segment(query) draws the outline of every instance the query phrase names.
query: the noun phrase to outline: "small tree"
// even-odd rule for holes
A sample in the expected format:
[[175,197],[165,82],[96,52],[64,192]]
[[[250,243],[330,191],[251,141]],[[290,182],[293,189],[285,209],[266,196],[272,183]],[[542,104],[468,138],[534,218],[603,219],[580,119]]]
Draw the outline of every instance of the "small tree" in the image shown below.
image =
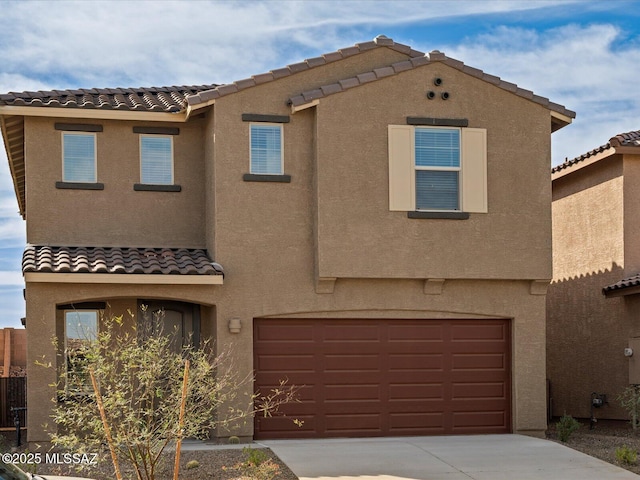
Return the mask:
[[[211,429],[234,425],[250,418],[255,414],[270,415],[278,410],[279,405],[295,399],[295,388],[283,382],[266,395],[251,395],[241,396],[240,392],[252,386],[252,376],[239,377],[234,371],[229,354],[225,351],[215,353],[212,344],[206,343],[200,348],[187,346],[178,351],[172,338],[177,332],[160,332],[153,328],[136,328],[135,321],[126,322],[120,317],[103,318],[97,338],[73,344],[73,351],[64,352],[65,368],[61,368],[55,409],[52,418],[59,428],[52,435],[52,444],[72,451],[89,453],[103,450],[107,442],[114,451],[114,462],[129,464],[134,470],[138,480],[154,480],[156,468],[163,452],[169,444],[186,437],[207,438]],[[183,427],[179,429],[179,419],[183,387],[184,365],[187,358],[190,363]],[[89,369],[93,372],[104,408],[104,419],[111,433],[108,440],[88,373]]]
[[630,418],[630,422],[634,430],[636,430],[640,424],[640,385],[630,385],[618,396],[618,400],[622,406],[626,409]]

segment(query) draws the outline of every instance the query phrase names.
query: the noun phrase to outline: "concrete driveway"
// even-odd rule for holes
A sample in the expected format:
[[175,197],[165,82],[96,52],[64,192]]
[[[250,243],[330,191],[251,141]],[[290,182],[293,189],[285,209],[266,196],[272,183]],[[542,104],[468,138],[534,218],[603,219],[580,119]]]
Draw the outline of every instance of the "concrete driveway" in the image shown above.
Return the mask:
[[258,442],[273,450],[291,469],[300,479],[329,480],[343,479],[374,480],[410,479],[419,480],[598,480],[639,480],[640,476],[551,441],[519,435],[480,435],[474,436],[412,437],[365,439],[296,440],[275,440]]

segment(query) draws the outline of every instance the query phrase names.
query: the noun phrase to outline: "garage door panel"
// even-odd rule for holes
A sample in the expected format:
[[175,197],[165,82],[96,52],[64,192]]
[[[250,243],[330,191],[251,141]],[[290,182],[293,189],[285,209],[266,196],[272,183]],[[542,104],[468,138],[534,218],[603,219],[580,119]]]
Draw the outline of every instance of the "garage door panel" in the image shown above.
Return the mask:
[[298,355],[293,353],[290,355],[261,355],[255,365],[256,370],[262,372],[271,372],[275,371],[282,372],[313,372],[316,367],[316,361],[313,355]]
[[416,434],[420,435],[426,432],[430,434],[439,434],[444,433],[444,414],[440,412],[435,413],[392,413],[389,417],[389,425],[390,433],[398,435],[412,435]]
[[409,383],[407,384],[393,384],[389,385],[388,396],[389,400],[404,399],[410,400],[417,399],[440,399],[444,398],[444,384],[421,384]]
[[504,371],[506,367],[506,358],[504,353],[495,353],[477,354],[459,353],[452,356],[453,361],[452,366],[453,370],[499,370]]
[[297,324],[293,322],[286,326],[276,323],[265,323],[259,324],[255,330],[254,339],[264,342],[272,341],[278,343],[286,343],[294,341],[301,341],[307,343],[314,343],[313,329],[313,325],[304,324]]
[[412,353],[402,352],[398,353],[390,352],[388,356],[388,367],[389,371],[394,373],[401,371],[428,371],[433,370],[438,371],[442,371],[444,367],[444,356],[440,353],[435,353],[431,354],[425,353]]
[[380,385],[377,383],[370,383],[372,384],[354,385],[326,385],[324,393],[324,398],[326,402],[332,401],[367,400],[380,401]]
[[457,412],[453,414],[453,429],[471,429],[476,430],[484,428],[497,428],[506,426],[506,419],[503,411],[483,411],[481,412],[471,411],[465,412]]
[[326,354],[324,360],[324,371],[326,372],[347,370],[345,371],[362,370],[372,371],[371,370],[379,371],[380,367],[380,359],[378,353],[368,354]]
[[[299,418],[305,422],[302,430],[293,428],[290,420],[278,418],[272,427],[269,418],[256,423],[255,438],[292,438],[352,436],[416,435],[467,433],[510,433],[510,345],[509,322],[505,320],[382,320],[378,319],[338,320],[281,320],[265,319],[255,321],[255,332],[262,332],[255,339],[256,385],[261,388],[277,385],[280,378],[289,378],[289,384],[305,386],[300,390],[301,402],[283,406],[283,411],[290,417]],[[278,331],[288,331],[291,325],[298,327],[284,339],[278,336]]]
[[438,324],[432,325],[396,325],[390,324],[388,330],[388,339],[389,343],[410,343],[419,342],[423,343],[430,342],[441,342],[444,337],[444,333],[443,326]]
[[322,377],[325,385],[357,385],[379,383],[380,379],[380,371],[365,371],[359,372],[356,370],[347,370],[345,371],[334,371],[324,372]]
[[497,340],[502,341],[506,340],[506,332],[505,325],[501,322],[462,322],[456,325],[452,325],[451,330],[451,337],[453,342],[464,341],[484,341]]
[[343,343],[351,341],[364,342],[380,342],[380,332],[377,325],[371,324],[367,325],[359,323],[357,324],[351,324],[344,322],[341,324],[330,322],[323,325],[323,338],[324,342],[328,342]]
[[[307,438],[313,434],[317,429],[316,419],[313,413],[308,415],[300,415],[296,417],[285,417],[281,416],[267,417],[260,417],[255,420],[256,429],[260,431],[271,438]],[[294,423],[294,419],[301,423]]]
[[361,436],[363,431],[373,433],[380,431],[381,425],[381,418],[380,414],[374,413],[347,413],[345,414],[328,414],[325,418],[325,428],[328,436],[337,436],[357,434]]

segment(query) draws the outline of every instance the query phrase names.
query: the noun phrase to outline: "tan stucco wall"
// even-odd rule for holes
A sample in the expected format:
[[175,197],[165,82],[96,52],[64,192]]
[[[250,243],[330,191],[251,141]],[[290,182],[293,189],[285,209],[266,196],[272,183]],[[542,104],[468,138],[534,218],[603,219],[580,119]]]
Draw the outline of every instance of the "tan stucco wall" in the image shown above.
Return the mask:
[[[132,130],[132,126],[159,126],[153,123],[57,119],[26,117],[25,130],[27,201],[27,241],[33,244],[93,246],[202,247],[205,243],[204,222],[204,199],[205,195],[203,141],[203,121],[197,120],[184,124],[170,125],[180,128],[180,134],[174,136],[174,177],[176,184],[183,186],[180,193],[133,191],[133,185],[140,182],[139,135]],[[55,122],[98,124],[103,125],[103,132],[96,133],[97,180],[105,186],[103,191],[57,189],[55,183],[62,180],[61,132],[54,128]],[[138,214],[130,214],[134,206]]]
[[[449,278],[532,278],[549,279],[551,275],[550,181],[544,174],[549,165],[548,154],[550,146],[549,115],[547,110],[442,64],[435,64],[369,84],[320,101],[317,116],[317,164],[318,198],[329,199],[318,204],[318,268],[320,277]],[[488,187],[489,214],[474,214],[466,221],[442,221],[407,219],[406,212],[389,212],[387,129],[388,124],[406,124],[407,116],[469,119],[469,127],[487,129]],[[434,77],[443,79],[443,86],[437,89],[450,92],[450,100],[426,100],[425,93]]]
[[620,298],[606,299],[601,289],[624,278],[626,259],[624,236],[627,203],[623,201],[623,166],[621,157],[612,157],[555,180],[553,184],[553,217],[554,279],[548,290],[547,341],[547,373],[550,380],[554,416],[566,414],[584,418],[590,416],[590,397],[592,392],[608,394],[609,405],[594,412],[598,418],[626,418],[625,414],[615,399],[628,384],[628,360],[621,354],[627,345],[631,325],[625,315],[624,300]]
[[[196,199],[179,199],[190,187],[185,179],[182,194],[158,194],[158,204],[134,202],[142,192],[107,189],[114,181],[104,178],[105,192],[83,192],[90,214],[101,212],[98,199],[120,194],[128,198],[127,208],[149,208],[150,221],[160,230],[154,236],[123,215],[122,228],[83,228],[78,241],[74,231],[54,225],[50,239],[45,227],[47,217],[39,212],[46,198],[60,208],[71,208],[77,203],[66,200],[51,186],[58,180],[60,164],[41,170],[33,182],[47,191],[35,195],[28,208],[36,210],[35,226],[29,229],[29,241],[129,245],[153,238],[165,246],[187,241],[204,242],[213,258],[225,267],[224,285],[217,287],[96,286],[28,284],[27,310],[31,363],[39,354],[54,355],[49,340],[54,332],[55,305],[75,301],[126,298],[166,298],[209,305],[210,333],[222,345],[232,343],[239,371],[250,374],[253,367],[253,318],[273,316],[411,318],[512,318],[513,431],[540,434],[545,430],[545,295],[530,280],[551,278],[551,229],[549,165],[550,119],[547,109],[441,64],[422,67],[321,100],[320,106],[295,113],[284,127],[284,173],[291,176],[291,183],[243,182],[242,175],[249,172],[249,123],[241,121],[241,113],[291,115],[285,100],[295,94],[405,58],[395,51],[378,49],[221,98],[207,114],[202,130],[196,121],[191,148],[205,156],[191,178],[201,193]],[[469,220],[416,220],[388,209],[387,124],[403,123],[406,116],[468,118],[472,127],[487,128],[489,148],[489,214],[472,214]],[[52,373],[39,372],[29,402],[51,398]],[[435,75],[442,76],[452,99],[428,101],[424,96]],[[35,411],[29,416],[29,441],[42,440],[46,412]],[[29,121],[28,145],[43,131],[48,136],[53,122]],[[316,293],[317,275],[338,277],[332,293]],[[446,278],[440,294],[426,294],[424,278]],[[228,323],[233,317],[242,320],[241,334],[229,334]],[[131,128],[105,125],[104,129],[130,136]],[[250,422],[232,433],[251,437]],[[119,181],[125,176],[124,163],[120,163]],[[191,126],[181,126],[181,137]],[[44,153],[34,155],[44,164]],[[137,170],[125,170],[133,179]],[[182,201],[187,210],[175,209]],[[137,167],[137,154],[130,161]]]

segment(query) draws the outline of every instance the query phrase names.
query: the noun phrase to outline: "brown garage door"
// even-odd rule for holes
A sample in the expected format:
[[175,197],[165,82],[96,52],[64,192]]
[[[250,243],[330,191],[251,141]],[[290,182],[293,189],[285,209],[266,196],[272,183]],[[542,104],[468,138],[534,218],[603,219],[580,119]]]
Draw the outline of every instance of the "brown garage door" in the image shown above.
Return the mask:
[[[510,433],[510,343],[509,322],[505,320],[395,320],[257,319],[254,323],[254,364],[256,371],[256,387],[263,392],[277,386],[280,379],[287,378],[290,384],[301,386],[299,403],[291,403],[281,408],[285,416],[255,419],[255,435],[256,439],[279,438],[340,437],[484,433]],[[302,427],[297,427],[291,419],[304,421]]]

